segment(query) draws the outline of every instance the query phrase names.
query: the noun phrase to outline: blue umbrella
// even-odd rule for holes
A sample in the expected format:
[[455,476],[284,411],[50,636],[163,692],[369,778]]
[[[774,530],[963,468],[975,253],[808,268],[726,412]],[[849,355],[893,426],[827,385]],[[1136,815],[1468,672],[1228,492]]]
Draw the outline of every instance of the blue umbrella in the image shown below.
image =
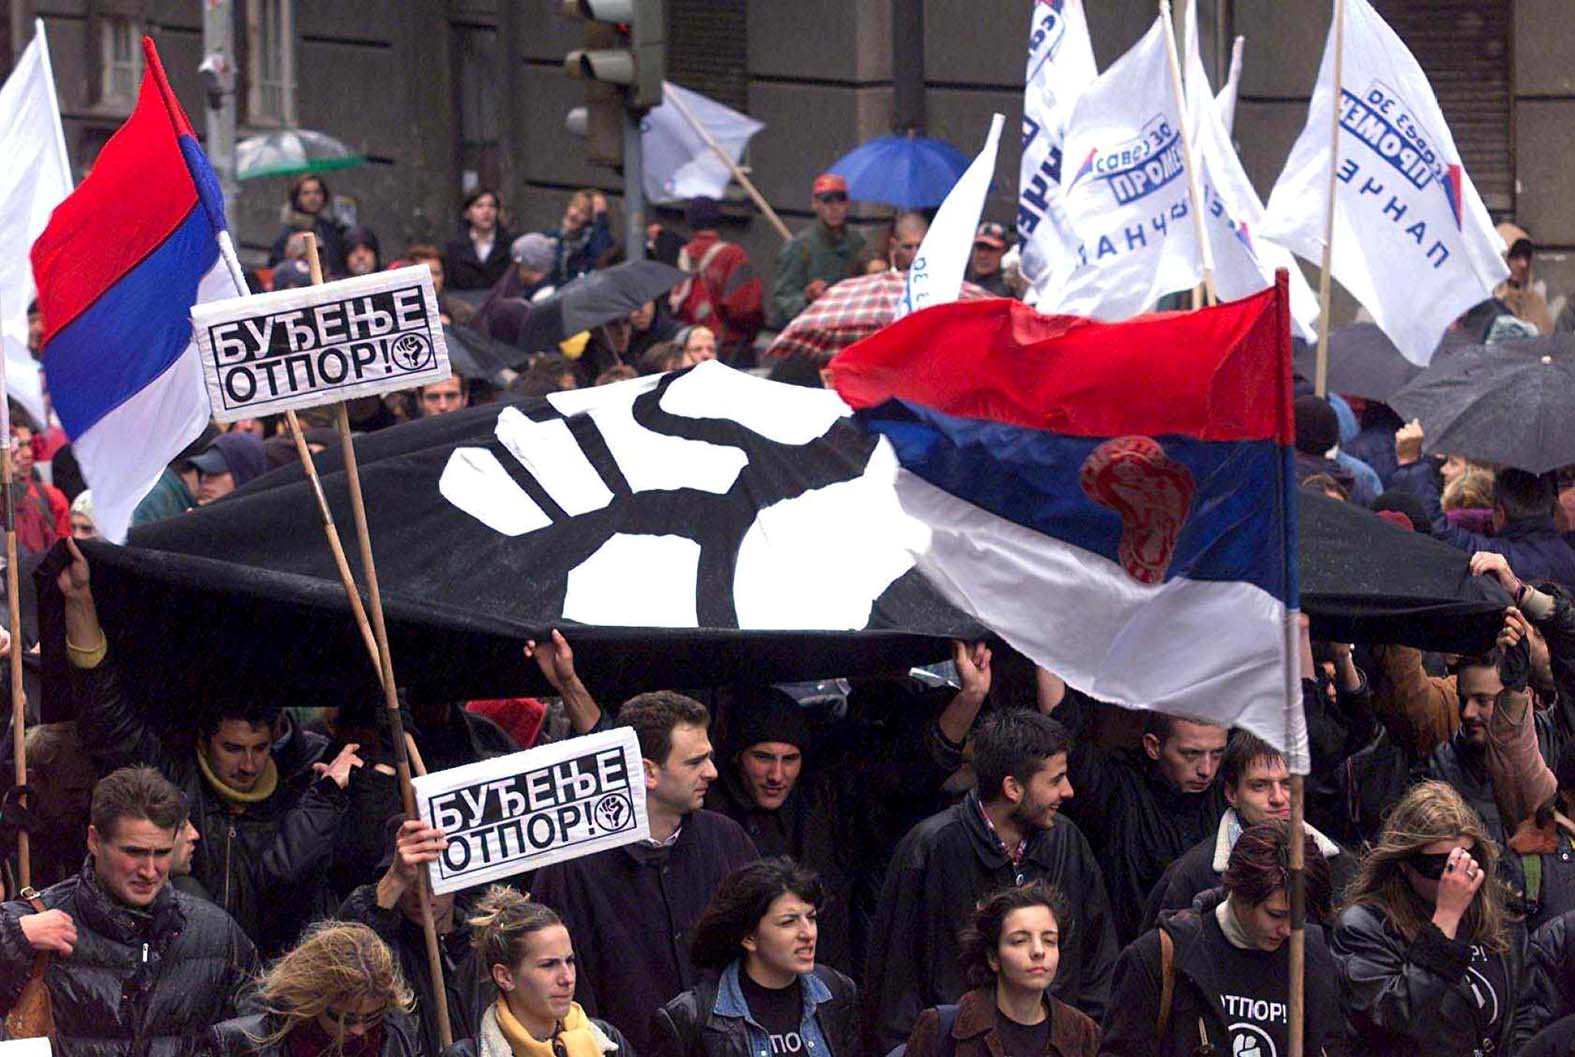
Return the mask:
[[839,159],[828,171],[842,176],[848,181],[850,197],[858,200],[886,203],[901,209],[925,208],[939,205],[969,164],[969,158],[951,144],[941,140],[903,135],[887,135],[868,141]]

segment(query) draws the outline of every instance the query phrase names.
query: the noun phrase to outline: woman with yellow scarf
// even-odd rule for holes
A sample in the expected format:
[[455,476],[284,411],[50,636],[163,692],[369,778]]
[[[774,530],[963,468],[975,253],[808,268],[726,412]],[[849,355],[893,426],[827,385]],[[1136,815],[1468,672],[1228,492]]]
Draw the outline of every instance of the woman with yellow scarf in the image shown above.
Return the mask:
[[495,885],[477,902],[471,922],[473,944],[498,990],[497,1000],[484,1012],[476,1038],[455,1043],[445,1051],[444,1057],[636,1057],[621,1033],[607,1022],[588,1017],[575,1001],[576,968],[570,935],[555,912],[511,888]]

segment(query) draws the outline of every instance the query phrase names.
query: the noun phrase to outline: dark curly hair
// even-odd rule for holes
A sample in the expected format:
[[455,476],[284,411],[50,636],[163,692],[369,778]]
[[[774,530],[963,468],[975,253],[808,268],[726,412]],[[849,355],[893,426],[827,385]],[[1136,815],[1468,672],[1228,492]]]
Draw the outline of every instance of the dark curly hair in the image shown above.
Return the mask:
[[1006,916],[1015,910],[1037,906],[1047,907],[1053,914],[1058,928],[1060,944],[1064,946],[1070,927],[1070,915],[1065,912],[1065,905],[1059,893],[1046,881],[1034,881],[1003,889],[988,896],[977,905],[972,920],[961,932],[959,962],[968,986],[974,988],[988,986],[996,980],[997,972],[989,962],[998,951]]
[[721,970],[743,955],[742,941],[757,929],[773,902],[782,895],[790,893],[819,908],[823,903],[823,891],[817,876],[786,856],[754,861],[735,870],[724,879],[694,928],[690,947],[692,963],[700,969]]

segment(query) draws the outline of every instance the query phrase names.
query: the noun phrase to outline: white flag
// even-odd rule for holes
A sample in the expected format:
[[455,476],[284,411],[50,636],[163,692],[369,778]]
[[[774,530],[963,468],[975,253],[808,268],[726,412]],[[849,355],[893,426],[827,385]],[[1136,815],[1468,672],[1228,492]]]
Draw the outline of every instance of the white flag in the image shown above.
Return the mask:
[[737,164],[753,135],[764,128],[764,124],[705,96],[664,81],[664,103],[648,112],[642,122],[643,184],[647,200],[654,202],[673,202],[699,196],[721,198],[731,178],[731,171],[685,115],[684,109]]
[[[1365,0],[1335,0],[1344,3],[1343,82],[1339,87],[1339,151],[1335,187],[1332,275],[1363,305],[1406,358],[1422,366],[1428,363],[1445,330],[1456,317],[1484,299],[1509,274],[1501,256],[1505,248],[1468,176],[1426,77],[1412,54]],[[1330,136],[1337,89],[1332,80],[1336,40],[1332,27],[1306,124],[1269,199],[1266,234],[1311,262],[1321,260],[1330,168]]]
[[1076,245],[1060,197],[1063,135],[1073,102],[1098,76],[1081,0],[1035,0],[1031,14],[1025,89],[1017,223],[1023,274],[1032,283],[1039,286]]
[[1244,36],[1237,36],[1234,41],[1229,69],[1226,81],[1215,99],[1215,108],[1228,137],[1233,136],[1233,126],[1243,60]]
[[1196,0],[1185,0],[1183,24],[1184,71],[1188,129],[1192,142],[1194,162],[1200,170],[1205,227],[1212,251],[1216,288],[1222,300],[1237,300],[1272,286],[1278,269],[1288,271],[1293,334],[1308,340],[1313,339],[1320,307],[1302,272],[1288,251],[1260,236],[1264,209],[1235,151],[1211,93],[1201,55],[1196,14]]
[[1202,277],[1202,261],[1190,208],[1181,132],[1181,109],[1171,82],[1163,21],[1157,18],[1146,36],[1100,76],[1075,104],[1066,130],[1063,187],[1065,206],[1078,240],[1070,260],[1041,287],[1038,309],[1116,321],[1148,310],[1163,294],[1195,286]]
[[897,304],[894,321],[915,310],[957,300],[971,255],[976,232],[995,169],[1004,117],[998,113],[993,116],[984,147],[947,194],[926,234],[908,271],[904,294]]
[[33,39],[0,89],[0,157],[6,160],[0,171],[0,333],[3,337],[6,391],[41,425],[48,425],[38,366],[27,349],[27,308],[35,293],[29,250],[48,222],[51,212],[72,190],[72,179],[64,142],[43,23],[39,19]]

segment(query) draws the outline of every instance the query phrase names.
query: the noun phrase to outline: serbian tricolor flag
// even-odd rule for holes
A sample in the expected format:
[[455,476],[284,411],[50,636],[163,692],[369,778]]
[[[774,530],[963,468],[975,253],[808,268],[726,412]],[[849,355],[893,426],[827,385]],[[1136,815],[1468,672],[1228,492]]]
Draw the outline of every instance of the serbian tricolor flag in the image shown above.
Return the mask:
[[931,530],[917,566],[946,596],[1031,659],[1097,699],[1247,729],[1282,749],[1298,774],[1309,762],[1297,662],[1297,599],[1289,315],[1285,272],[1275,286],[1256,296],[1196,312],[1150,315],[1117,324],[1042,314],[1006,298],[957,303],[918,312],[843,351],[830,365],[833,384],[864,426],[890,443],[898,459],[897,493],[904,509]]
[[31,257],[44,323],[43,363],[50,394],[94,498],[98,529],[108,540],[123,541],[135,507],[156,482],[169,461],[200,433],[211,414],[189,314],[194,303],[243,295],[221,257],[219,238],[226,228],[220,187],[168,82],[151,39],[143,38],[146,71],[135,111],[102,149],[87,179],[53,211],[48,227],[33,245]]

